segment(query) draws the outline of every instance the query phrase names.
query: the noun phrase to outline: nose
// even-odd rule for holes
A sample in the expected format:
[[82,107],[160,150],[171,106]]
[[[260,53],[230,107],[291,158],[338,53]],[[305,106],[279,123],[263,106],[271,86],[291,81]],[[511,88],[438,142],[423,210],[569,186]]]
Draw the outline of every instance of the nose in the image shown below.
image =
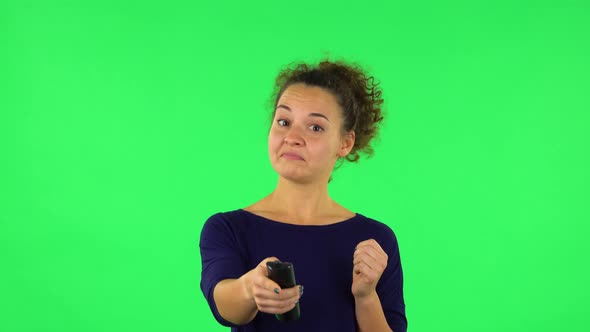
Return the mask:
[[287,133],[284,139],[284,142],[289,145],[303,145],[304,141],[298,129],[294,127],[292,127]]

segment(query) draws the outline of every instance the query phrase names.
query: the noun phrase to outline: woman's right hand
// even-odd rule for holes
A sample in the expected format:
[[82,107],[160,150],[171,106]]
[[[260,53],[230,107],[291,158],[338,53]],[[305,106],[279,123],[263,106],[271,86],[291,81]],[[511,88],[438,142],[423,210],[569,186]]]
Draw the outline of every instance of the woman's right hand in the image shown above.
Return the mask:
[[258,311],[271,314],[282,314],[294,308],[299,299],[302,294],[302,287],[298,285],[294,287],[283,289],[275,282],[268,278],[266,263],[270,261],[274,261],[279,260],[275,257],[269,257],[260,262],[258,266],[248,272],[242,277],[249,299],[253,301],[257,307]]

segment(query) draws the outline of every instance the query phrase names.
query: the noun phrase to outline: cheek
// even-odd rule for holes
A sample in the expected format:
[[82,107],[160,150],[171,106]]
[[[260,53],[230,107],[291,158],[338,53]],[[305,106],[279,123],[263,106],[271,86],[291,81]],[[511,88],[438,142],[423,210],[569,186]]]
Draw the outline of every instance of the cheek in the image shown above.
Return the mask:
[[308,148],[313,155],[315,155],[317,160],[329,160],[334,153],[335,155],[334,147],[331,143],[325,140],[320,140],[316,142],[314,143],[316,144],[310,144],[309,143]]
[[334,158],[337,155],[339,147],[340,146],[338,141],[333,139],[329,139],[331,140],[324,142],[321,147],[321,153],[323,156],[325,160],[330,160]]
[[276,150],[279,148],[280,148],[282,141],[280,136],[275,133],[271,130],[268,137],[268,146],[269,152],[271,152]]

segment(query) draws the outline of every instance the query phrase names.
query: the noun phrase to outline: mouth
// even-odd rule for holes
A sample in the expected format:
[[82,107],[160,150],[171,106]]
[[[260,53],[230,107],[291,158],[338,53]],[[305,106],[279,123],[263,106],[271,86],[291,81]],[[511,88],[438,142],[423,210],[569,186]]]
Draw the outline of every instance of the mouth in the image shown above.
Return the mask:
[[284,158],[290,160],[305,160],[302,157],[297,154],[293,153],[285,153],[281,155]]

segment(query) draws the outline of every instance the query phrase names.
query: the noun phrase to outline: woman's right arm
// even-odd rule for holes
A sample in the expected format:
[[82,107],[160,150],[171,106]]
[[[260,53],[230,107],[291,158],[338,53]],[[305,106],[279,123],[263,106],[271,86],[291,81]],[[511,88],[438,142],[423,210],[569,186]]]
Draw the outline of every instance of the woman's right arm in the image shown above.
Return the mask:
[[300,287],[296,286],[291,288],[282,289],[273,281],[267,277],[266,261],[278,260],[274,257],[270,257],[265,259],[256,267],[237,279],[226,279],[219,282],[215,287],[213,293],[214,300],[220,315],[229,322],[239,325],[243,325],[251,322],[259,311],[272,314],[282,314],[294,308],[301,295]]
[[243,277],[236,279],[226,279],[219,282],[214,289],[213,296],[219,313],[225,320],[238,325],[248,324],[256,315],[258,311],[256,305],[249,297],[246,290],[246,286]]

